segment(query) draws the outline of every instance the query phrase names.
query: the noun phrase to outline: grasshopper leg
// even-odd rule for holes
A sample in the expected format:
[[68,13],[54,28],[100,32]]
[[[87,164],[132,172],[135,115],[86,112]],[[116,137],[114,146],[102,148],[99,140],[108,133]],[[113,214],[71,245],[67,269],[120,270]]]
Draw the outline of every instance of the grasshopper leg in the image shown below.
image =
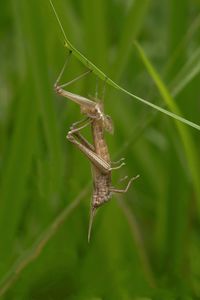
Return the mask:
[[87,141],[80,133],[79,131],[75,132],[74,134],[81,144],[82,144],[92,151],[95,152],[95,150],[94,146]]
[[113,166],[118,164],[124,161],[126,159],[123,157],[117,161],[114,161],[111,163]]
[[139,175],[136,176],[130,179],[125,189],[122,189],[110,188],[110,192],[117,193],[126,193],[128,190],[130,186],[133,181],[139,178]]
[[123,162],[118,166],[114,167],[110,167],[109,169],[110,171],[119,169],[126,164]]
[[[82,120],[81,120],[74,123],[72,125],[70,128],[70,132],[69,130],[68,135],[72,135],[76,133],[77,132],[78,132],[89,125],[92,121],[91,119],[87,118]],[[83,126],[77,127],[77,124],[81,124],[82,123],[86,123],[82,125]]]
[[71,131],[75,130],[73,129],[78,129],[78,130],[81,128],[77,127],[82,124],[83,124],[88,121],[89,118],[87,117],[85,118],[73,123],[70,128]]
[[75,137],[76,136],[78,131],[77,132],[76,130],[74,135],[74,131],[69,131],[67,135],[67,139],[75,145],[76,145],[81,152],[86,155],[93,165],[97,167],[103,174],[107,174],[110,173],[110,164],[108,163],[99,156],[93,151],[92,151],[90,147],[88,147],[86,139],[84,142],[82,142],[78,141]]
[[[89,125],[92,121],[92,120],[87,118],[86,120],[82,120],[77,122],[73,124],[70,131],[68,132],[67,139],[77,146],[93,163],[95,165],[104,173],[106,174],[113,170],[116,170],[120,168],[126,164],[123,162],[119,165],[120,166],[112,167],[105,161],[99,156],[94,152],[94,147],[78,132],[82,129]],[[87,121],[85,124],[80,127],[76,127],[76,125],[84,122]],[[78,141],[73,137],[75,136],[77,137],[79,141]],[[121,159],[120,161],[124,160],[125,159]]]

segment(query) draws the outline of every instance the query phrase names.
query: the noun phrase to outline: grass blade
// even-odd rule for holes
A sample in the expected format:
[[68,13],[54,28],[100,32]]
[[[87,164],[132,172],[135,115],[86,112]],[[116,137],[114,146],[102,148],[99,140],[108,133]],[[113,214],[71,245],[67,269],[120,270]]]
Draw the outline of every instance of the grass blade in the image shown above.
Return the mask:
[[105,74],[82,54],[82,53],[73,46],[67,38],[67,37],[63,28],[60,20],[58,16],[51,0],[49,0],[53,9],[54,12],[64,36],[65,40],[65,46],[70,50],[68,51],[72,51],[73,55],[80,61],[88,68],[92,70],[94,74],[111,86],[129,96],[156,110],[161,112],[167,115],[200,131],[200,125],[199,125],[184,118],[159,106],[152,103],[140,97],[133,94],[117,84]]
[[[98,65],[101,65],[104,70],[108,66],[107,61],[107,51],[108,53],[107,46],[107,32],[106,27],[107,29],[106,20],[106,2],[101,0],[94,1],[92,0],[85,0],[82,4],[84,19],[85,37],[86,41],[86,45],[88,52],[89,57],[96,59]],[[95,38],[95,43],[93,42]]]
[[[187,128],[181,124],[177,122],[176,121],[176,126],[183,144],[183,145],[191,174],[193,179],[194,186],[196,193],[199,212],[200,215],[200,188],[199,181],[200,183],[199,161],[199,156],[196,150],[196,148],[192,137],[189,132]],[[180,110],[173,99],[164,83],[162,81],[158,74],[145,54],[143,50],[140,45],[136,42],[136,47],[144,64],[145,65],[147,70],[157,86],[158,89],[166,105],[176,114],[181,114]]]
[[173,81],[171,91],[172,89],[172,95],[175,96],[182,90],[186,87],[186,85],[190,82],[199,74],[200,70],[200,48],[198,48],[191,56],[190,58],[179,72]]
[[50,225],[41,235],[38,239],[29,250],[18,259],[13,266],[1,281],[0,284],[0,296],[4,295],[6,292],[10,287],[18,278],[25,268],[40,255],[43,249],[52,237],[56,234],[59,229],[63,224],[71,213],[75,210],[80,203],[80,202],[86,195],[88,191],[88,185],[86,185],[86,186],[82,191],[76,198],[76,199],[69,204],[55,219]]
[[132,50],[132,41],[136,39],[140,31],[143,24],[144,24],[144,20],[149,4],[149,0],[139,1],[141,0],[135,0],[137,1],[132,1],[132,5],[129,9],[128,14],[126,18],[126,21],[122,29],[122,33],[120,37],[119,43],[118,50],[115,60],[115,64],[112,72],[113,76],[112,76],[115,80],[119,79],[125,68]]
[[24,201],[25,187],[28,174],[30,170],[33,155],[37,129],[37,125],[36,121],[38,116],[38,103],[35,101],[27,101],[30,90],[34,93],[28,83],[24,89],[24,96],[18,106],[17,117],[16,117],[14,133],[12,137],[11,145],[9,154],[9,158],[5,166],[4,175],[2,179],[1,190],[0,215],[0,225],[1,239],[0,248],[1,258],[3,262],[0,269],[0,274],[2,274],[6,268],[12,252],[14,240],[13,239],[15,235],[24,205]]

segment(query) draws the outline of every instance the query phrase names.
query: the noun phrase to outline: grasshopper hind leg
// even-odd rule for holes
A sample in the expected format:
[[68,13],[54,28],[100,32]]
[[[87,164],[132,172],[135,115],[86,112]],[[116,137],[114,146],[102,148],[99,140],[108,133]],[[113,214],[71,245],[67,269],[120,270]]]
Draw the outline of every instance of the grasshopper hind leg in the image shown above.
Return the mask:
[[125,158],[123,157],[117,161],[113,161],[112,160],[111,165],[114,166],[121,164],[123,161],[124,163]]
[[110,192],[115,193],[126,193],[129,189],[133,181],[134,181],[140,177],[140,175],[138,175],[136,176],[131,178],[128,183],[125,189],[119,189],[113,188],[115,187],[110,188]]

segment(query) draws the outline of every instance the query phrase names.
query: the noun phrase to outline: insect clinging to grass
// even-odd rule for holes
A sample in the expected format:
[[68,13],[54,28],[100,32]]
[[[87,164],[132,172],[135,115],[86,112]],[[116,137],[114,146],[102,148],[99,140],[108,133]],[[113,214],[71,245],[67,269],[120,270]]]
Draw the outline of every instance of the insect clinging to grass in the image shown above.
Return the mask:
[[[111,117],[104,114],[103,106],[103,102],[98,99],[92,100],[65,90],[63,88],[76,81],[92,71],[90,70],[84,73],[68,83],[60,85],[59,82],[67,64],[71,52],[70,52],[65,64],[54,86],[56,93],[71,100],[79,105],[82,113],[87,117],[84,120],[74,123],[71,127],[67,135],[68,140],[78,147],[79,150],[88,158],[91,163],[93,182],[93,193],[91,207],[90,220],[88,234],[88,242],[90,239],[91,230],[94,216],[98,208],[104,204],[104,203],[109,201],[114,193],[126,193],[128,190],[132,182],[140,176],[138,175],[130,179],[125,189],[118,189],[112,186],[111,181],[111,177],[112,171],[120,168],[125,164],[122,159],[112,164],[110,158],[108,147],[104,135],[105,130],[111,133],[113,132],[113,125]],[[93,141],[92,145],[80,134],[80,130],[84,128],[90,124]]]

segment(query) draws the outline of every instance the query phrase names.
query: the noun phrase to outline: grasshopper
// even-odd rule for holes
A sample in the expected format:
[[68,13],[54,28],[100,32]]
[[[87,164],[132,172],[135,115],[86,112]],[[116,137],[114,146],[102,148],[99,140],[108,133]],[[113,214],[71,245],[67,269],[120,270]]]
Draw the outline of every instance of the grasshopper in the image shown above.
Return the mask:
[[[63,88],[76,81],[92,71],[90,70],[84,73],[73,80],[63,85],[58,84],[66,66],[66,62],[54,86],[55,91],[56,93],[73,101],[79,105],[83,114],[86,115],[86,119],[77,122],[72,125],[67,135],[68,140],[78,147],[78,148],[91,162],[93,182],[93,193],[88,234],[88,241],[90,240],[91,230],[94,217],[98,208],[110,199],[114,193],[126,193],[128,190],[132,182],[140,176],[138,175],[130,179],[125,189],[118,189],[111,186],[111,175],[112,171],[120,168],[124,165],[123,158],[117,162],[111,163],[108,147],[105,140],[104,135],[105,130],[113,134],[113,126],[111,117],[104,114],[103,106],[103,102],[97,99],[94,101],[84,97],[65,90]],[[91,128],[93,140],[93,145],[88,142],[80,133],[80,130],[84,128],[91,124]],[[115,164],[119,164],[114,167]]]

